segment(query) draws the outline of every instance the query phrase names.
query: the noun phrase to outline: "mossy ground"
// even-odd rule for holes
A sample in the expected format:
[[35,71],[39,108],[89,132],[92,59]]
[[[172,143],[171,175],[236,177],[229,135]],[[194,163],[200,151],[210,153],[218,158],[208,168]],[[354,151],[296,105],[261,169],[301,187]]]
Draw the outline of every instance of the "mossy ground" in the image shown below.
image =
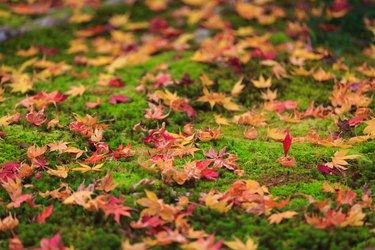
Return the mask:
[[[33,144],[43,145],[60,140],[71,142],[74,147],[85,148],[86,142],[78,135],[72,134],[67,127],[73,119],[73,113],[94,115],[110,125],[103,136],[111,148],[119,144],[132,142],[134,147],[142,147],[142,134],[132,131],[132,126],[143,119],[143,111],[147,106],[145,95],[134,92],[140,77],[157,65],[168,62],[171,75],[178,80],[186,73],[196,82],[191,86],[174,90],[193,100],[201,94],[201,87],[196,79],[204,72],[216,83],[218,91],[229,91],[237,77],[231,70],[192,62],[190,59],[193,49],[182,53],[168,52],[155,55],[146,63],[121,69],[116,72],[127,85],[122,89],[107,89],[105,95],[122,94],[132,98],[130,103],[114,105],[105,102],[96,109],[85,108],[86,101],[95,101],[97,95],[92,91],[102,68],[88,68],[89,78],[78,79],[70,75],[64,75],[52,78],[49,82],[37,82],[29,96],[42,91],[67,91],[71,86],[84,85],[89,89],[82,97],[69,98],[62,105],[48,107],[47,113],[58,115],[63,129],[48,131],[43,127],[35,127],[22,121],[19,125],[12,125],[3,130],[8,134],[0,143],[0,164],[12,161],[26,161],[25,151]],[[293,143],[290,154],[296,157],[297,165],[292,168],[284,168],[276,161],[282,152],[282,144],[266,138],[266,128],[260,128],[257,140],[247,140],[243,138],[243,128],[236,125],[222,126],[223,138],[214,142],[201,143],[201,147],[208,150],[212,145],[216,150],[226,146],[230,152],[237,154],[246,179],[253,179],[269,187],[272,195],[293,198],[288,207],[301,212],[307,204],[307,200],[297,197],[296,193],[309,194],[320,201],[330,196],[322,192],[323,181],[346,183],[342,177],[320,175],[315,165],[328,160],[336,150],[304,143]],[[300,212],[295,218],[278,225],[270,225],[265,218],[234,209],[224,215],[203,207],[195,209],[191,222],[195,229],[202,229],[221,238],[228,239],[233,235],[245,240],[249,234],[260,243],[259,249],[363,249],[375,245],[375,240],[368,227],[355,227],[321,230],[308,225]],[[123,219],[120,226],[110,218],[106,220],[103,214],[89,212],[77,206],[69,206],[37,197],[36,203],[47,205],[53,202],[55,209],[47,224],[26,223],[37,215],[37,211],[24,206],[13,210],[21,222],[15,231],[26,247],[37,247],[41,238],[53,236],[56,231],[61,231],[64,242],[78,249],[119,249],[122,239],[139,237],[140,233],[129,228],[130,218]],[[50,60],[72,62],[73,57],[64,53],[73,37],[73,30],[86,26],[66,25],[59,27],[38,30],[0,44],[0,53],[6,55],[0,63],[13,66],[19,65],[25,59],[13,56],[18,49],[26,49],[31,45],[58,48],[58,53]],[[306,109],[313,100],[319,104],[328,104],[332,83],[318,84],[311,79],[293,77],[289,79],[274,82],[282,100],[294,100],[299,102],[299,108]],[[144,178],[159,180],[159,174],[142,169],[133,158],[128,160],[107,162],[105,168],[111,169],[115,180],[119,185],[115,192],[125,195],[126,205],[140,209],[135,202],[138,197],[143,196],[143,187],[134,189],[132,185]],[[170,186],[158,181],[152,190],[167,203],[175,201],[177,197],[190,193],[190,200],[197,201],[200,192],[208,192],[212,187],[223,192],[238,178],[234,173],[221,171],[219,181],[200,181],[183,185]],[[351,165],[347,183],[350,187],[359,192],[362,185],[366,184],[374,191],[375,141],[356,144],[349,153],[358,153],[362,157]],[[297,124],[286,123],[273,114],[269,114],[269,128],[289,128],[294,136],[304,136],[311,127],[324,136],[337,129],[333,120],[307,119]],[[347,56],[349,63],[356,64],[365,60],[347,40],[353,38],[346,32],[322,38],[322,34],[317,34],[313,42],[320,43],[325,40],[338,54]],[[108,8],[99,11],[92,23],[100,24],[116,13],[127,13],[131,11],[134,21],[148,20],[156,14],[139,5],[131,10]],[[58,187],[60,183],[55,177],[44,174],[41,179],[31,178],[26,181],[31,185],[26,192],[44,192]],[[212,114],[228,112],[216,107],[211,111],[206,105],[195,104],[201,108],[194,123],[198,127],[216,127]],[[83,174],[75,173],[65,180],[75,190],[83,181],[89,183],[102,176],[102,172]],[[0,104],[0,117],[13,110],[17,102],[24,98],[24,94],[12,94],[8,92],[4,94],[9,100]],[[167,121],[167,130],[178,132],[187,121],[185,115],[172,112]],[[259,91],[253,88],[246,88],[246,98],[240,101],[246,107],[259,106]],[[245,72],[249,78],[255,78],[266,71],[259,67],[259,61],[249,61]],[[246,23],[229,11],[226,17],[236,28]],[[65,162],[65,158],[52,154],[47,157],[51,165],[58,165]],[[10,233],[0,232],[0,249],[6,249]],[[278,32],[270,39],[276,44],[289,38],[282,32]],[[2,189],[0,195],[5,203],[10,199]],[[375,216],[368,213],[368,222],[375,224]],[[0,207],[0,217],[8,213],[4,207]],[[12,24],[16,25],[22,18],[13,17]],[[84,71],[84,66],[75,66],[78,72]],[[140,211],[135,210],[132,214],[136,220]],[[274,28],[283,27],[284,23],[277,23]],[[371,65],[375,65],[373,61],[367,61]],[[203,155],[198,151],[197,158]],[[358,133],[364,127],[358,127]],[[324,67],[324,62],[318,65]]]

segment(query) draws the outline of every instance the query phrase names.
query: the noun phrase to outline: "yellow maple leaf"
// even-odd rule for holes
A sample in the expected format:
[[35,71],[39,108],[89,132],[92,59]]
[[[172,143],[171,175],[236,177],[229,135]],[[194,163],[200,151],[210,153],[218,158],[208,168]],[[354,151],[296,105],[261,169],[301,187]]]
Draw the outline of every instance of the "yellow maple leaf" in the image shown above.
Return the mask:
[[234,203],[228,203],[230,197],[228,197],[221,199],[223,195],[221,194],[215,194],[215,192],[213,189],[206,195],[205,200],[205,204],[208,208],[224,213],[228,212],[231,208],[233,204]]
[[224,244],[228,247],[233,250],[255,250],[258,248],[258,244],[256,244],[249,236],[247,239],[246,243],[244,243],[239,239],[235,236],[233,236],[233,241],[225,241]]
[[239,96],[243,90],[245,86],[246,85],[242,84],[243,78],[242,76],[235,84],[232,89],[231,91],[231,95],[235,97]]
[[323,56],[323,55],[312,52],[306,49],[297,49],[293,51],[293,57],[302,58],[306,60],[319,60],[324,57]]
[[275,128],[270,128],[272,129],[267,129],[267,137],[268,137],[275,140],[276,141],[280,141],[284,140],[284,139],[286,135],[286,133],[282,130]]
[[28,57],[36,55],[39,51],[39,49],[33,46],[32,45],[29,49],[23,50],[18,50],[16,53],[17,56],[26,57]]
[[93,167],[91,167],[85,164],[81,163],[78,162],[78,163],[81,167],[71,169],[74,171],[80,171],[81,173],[85,173],[91,171],[101,171],[102,166],[103,168],[104,163],[99,164]]
[[215,113],[214,118],[215,122],[220,125],[228,125],[230,124],[228,120],[229,119],[225,119],[227,118],[220,116],[222,115],[216,115]]
[[125,14],[121,15],[116,15],[112,16],[109,20],[109,24],[110,24],[115,27],[119,27],[124,26],[128,23],[129,19],[129,14]]
[[15,77],[13,82],[6,85],[12,89],[11,91],[12,93],[17,92],[25,93],[33,88],[33,83],[30,78],[29,75],[25,74],[20,74],[19,76]]
[[67,178],[69,170],[70,169],[66,166],[57,166],[56,165],[57,169],[50,169],[49,167],[47,173],[51,175],[56,176],[63,178]]
[[64,94],[66,94],[71,96],[74,97],[80,95],[78,96],[82,96],[86,90],[86,87],[82,85],[78,85],[80,86],[74,86],[70,88],[71,89]]
[[167,0],[145,0],[145,3],[151,10],[156,11],[161,11],[167,8],[168,5],[166,4],[168,3]]
[[89,22],[92,18],[93,16],[87,13],[83,13],[80,11],[81,10],[76,8],[73,10],[73,14],[69,19],[69,23],[80,24],[80,23]]
[[279,224],[282,220],[287,219],[293,218],[297,213],[298,212],[292,211],[287,211],[285,212],[272,214],[272,215],[268,217],[268,220],[270,224]]
[[374,117],[370,120],[364,122],[368,125],[363,131],[364,134],[367,134],[373,137],[375,136],[375,117]]
[[352,226],[363,226],[364,224],[364,220],[366,216],[366,214],[362,212],[362,207],[360,204],[356,204],[352,206],[348,212],[348,214],[344,221],[340,224],[341,227]]
[[261,97],[263,100],[267,100],[272,101],[276,99],[277,97],[277,90],[273,91],[272,90],[268,88],[266,92],[261,92]]
[[204,87],[205,86],[209,86],[213,85],[213,82],[208,76],[204,74],[205,75],[200,76],[200,79]]
[[313,74],[313,78],[318,81],[327,81],[333,78],[334,76],[331,72],[327,71],[325,71],[321,68],[319,68],[319,70]]
[[207,88],[203,88],[203,96],[197,99],[196,101],[199,102],[208,102],[210,105],[211,109],[214,107],[216,103],[222,103],[225,97],[225,94],[221,93],[210,93]]
[[226,246],[233,250],[256,250],[258,246],[258,244],[256,244],[249,236],[248,238],[246,242],[247,243],[244,243],[239,239],[237,237],[233,236],[233,241],[226,241],[224,242]]
[[12,116],[10,115],[6,115],[2,117],[0,117],[0,127],[6,127],[12,122],[11,119],[12,121]]
[[347,155],[349,150],[340,150],[342,151],[337,151],[332,158],[332,162],[326,163],[326,167],[327,166],[330,168],[336,168],[340,170],[345,170],[348,168],[344,166],[348,166],[350,164],[345,160],[350,159],[355,159],[359,157],[359,155]]
[[271,77],[267,79],[264,78],[263,75],[261,75],[258,80],[252,80],[253,84],[256,88],[267,88],[271,87],[272,83],[272,79]]

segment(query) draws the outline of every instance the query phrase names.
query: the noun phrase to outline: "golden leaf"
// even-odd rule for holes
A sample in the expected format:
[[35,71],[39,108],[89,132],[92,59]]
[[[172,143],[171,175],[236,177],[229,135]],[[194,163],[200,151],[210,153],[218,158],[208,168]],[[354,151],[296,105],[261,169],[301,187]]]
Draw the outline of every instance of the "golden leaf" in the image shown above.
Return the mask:
[[233,250],[256,250],[258,246],[249,236],[248,238],[246,242],[247,243],[244,243],[239,239],[237,237],[233,236],[233,241],[226,241],[224,242],[226,246]]
[[51,175],[56,176],[63,178],[67,178],[69,170],[70,169],[66,166],[57,166],[56,165],[57,169],[50,169],[49,167],[47,173]]
[[270,224],[279,224],[282,220],[287,219],[293,218],[297,213],[298,212],[292,211],[288,211],[284,212],[278,213],[273,214],[267,218]]
[[213,190],[211,190],[206,196],[204,200],[205,200],[205,204],[208,208],[219,211],[219,212],[224,213],[228,212],[231,208],[233,204],[234,203],[228,203],[230,197],[227,197],[223,199],[221,199],[223,195],[221,194],[213,194],[216,192]]
[[227,121],[229,120],[225,118],[220,115],[216,115],[215,113],[214,118],[215,122],[220,125],[230,125],[229,121]]
[[245,86],[246,85],[242,84],[243,78],[242,76],[236,83],[233,87],[231,91],[231,95],[235,97],[239,96],[243,90]]
[[79,96],[77,95],[82,96],[86,90],[86,87],[82,85],[78,85],[80,86],[72,86],[69,91],[68,90],[65,94],[69,95],[73,97],[77,96]]
[[252,80],[253,83],[256,88],[267,88],[271,87],[272,83],[272,78],[265,79],[263,76],[264,75],[261,75],[258,80]]

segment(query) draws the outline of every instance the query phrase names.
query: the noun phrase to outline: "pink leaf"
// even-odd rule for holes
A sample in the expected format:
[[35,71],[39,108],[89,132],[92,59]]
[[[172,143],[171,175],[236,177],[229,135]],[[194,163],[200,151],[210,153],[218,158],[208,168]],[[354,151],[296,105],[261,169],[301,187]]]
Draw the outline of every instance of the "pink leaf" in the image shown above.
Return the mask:
[[285,157],[286,156],[288,155],[288,152],[292,143],[292,138],[289,132],[289,129],[286,129],[286,135],[283,141],[283,145]]
[[122,103],[126,103],[130,101],[130,98],[127,97],[122,95],[113,95],[108,102],[108,103],[115,104]]
[[43,210],[42,213],[38,214],[38,222],[39,224],[43,224],[47,221],[45,220],[50,217],[52,213],[54,208],[53,204],[50,204],[52,205],[48,207],[49,208]]

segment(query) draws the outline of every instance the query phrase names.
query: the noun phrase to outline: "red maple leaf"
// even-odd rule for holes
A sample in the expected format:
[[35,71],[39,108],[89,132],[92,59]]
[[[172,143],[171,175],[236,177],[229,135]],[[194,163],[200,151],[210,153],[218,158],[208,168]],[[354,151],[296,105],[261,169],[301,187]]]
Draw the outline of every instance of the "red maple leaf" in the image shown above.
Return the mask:
[[107,217],[112,214],[114,215],[114,218],[117,223],[120,224],[120,217],[122,216],[131,217],[130,213],[128,211],[132,210],[132,208],[125,206],[121,205],[124,201],[123,197],[120,194],[120,198],[116,198],[115,196],[109,195],[100,195],[102,196],[98,196],[98,199],[103,201],[99,206],[100,209],[104,212],[106,217]]
[[45,220],[50,217],[52,213],[54,208],[53,204],[50,205],[52,206],[50,206],[42,211],[42,212],[38,214],[38,219],[37,219],[39,224],[43,224],[47,221]]
[[286,129],[286,135],[283,141],[284,155],[287,156],[288,154],[288,152],[292,143],[292,138],[289,132],[289,129]]
[[318,171],[323,174],[332,174],[339,175],[339,171],[338,173],[335,169],[332,169],[327,166],[322,164],[318,164],[317,167]]
[[40,126],[44,124],[47,120],[47,117],[45,113],[44,114],[44,109],[41,110],[37,112],[33,110],[32,110],[24,116],[25,120],[30,123],[36,126]]
[[114,78],[110,80],[109,80],[108,84],[111,86],[119,88],[121,88],[125,86],[125,83],[119,78]]
[[94,152],[92,156],[86,159],[85,162],[89,162],[94,163],[98,162],[103,159],[104,155],[102,154],[97,154],[97,152]]

